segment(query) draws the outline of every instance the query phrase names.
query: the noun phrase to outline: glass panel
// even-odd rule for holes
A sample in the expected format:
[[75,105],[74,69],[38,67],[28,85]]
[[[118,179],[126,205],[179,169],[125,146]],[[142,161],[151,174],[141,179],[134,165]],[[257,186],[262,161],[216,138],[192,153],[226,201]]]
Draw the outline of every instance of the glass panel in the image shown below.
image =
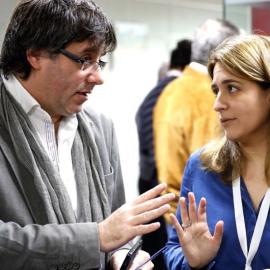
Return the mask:
[[224,0],[223,6],[224,8],[223,15],[224,13],[224,18],[230,21],[235,24],[245,33],[256,33],[270,35],[270,0],[266,1],[261,1],[255,0],[251,1],[245,0]]

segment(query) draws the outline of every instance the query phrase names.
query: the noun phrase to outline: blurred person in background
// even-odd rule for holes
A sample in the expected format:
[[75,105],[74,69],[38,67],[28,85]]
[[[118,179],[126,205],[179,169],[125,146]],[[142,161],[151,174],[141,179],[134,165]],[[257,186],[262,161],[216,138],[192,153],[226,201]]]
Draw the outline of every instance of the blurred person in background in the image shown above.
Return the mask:
[[162,80],[166,77],[167,77],[167,73],[169,69],[169,64],[167,62],[163,62],[160,66],[160,68],[158,70],[158,82]]
[[[171,210],[175,215],[177,207],[182,178],[185,166],[190,154],[203,145],[215,136],[215,128],[217,124],[217,117],[215,113],[212,109],[215,101],[215,96],[209,90],[211,86],[211,81],[207,72],[206,64],[210,55],[211,51],[225,39],[231,36],[239,34],[239,29],[228,21],[217,19],[218,20],[208,19],[195,31],[194,39],[192,43],[191,62],[184,70],[182,76],[169,83],[159,97],[155,106],[153,123],[154,129],[154,143],[158,180],[159,183],[167,183],[167,188],[164,193],[171,192],[177,196],[171,203]],[[168,214],[164,215],[167,223],[168,233],[170,233],[171,227],[171,221]]]
[[[153,141],[153,118],[152,116],[154,107],[157,99],[167,84],[178,77],[182,75],[182,72],[186,65],[190,64],[191,48],[191,41],[186,39],[185,39],[178,42],[176,48],[171,53],[169,66],[169,70],[166,72],[166,76],[160,76],[160,71],[157,85],[150,91],[141,104],[136,115],[136,120],[139,142],[139,153],[140,175],[138,183],[139,185],[139,193],[141,194],[153,188],[158,184],[157,179],[156,167],[154,154]],[[165,245],[167,241],[167,235],[165,222],[163,217],[159,217],[156,221],[160,222],[161,226],[158,230],[152,233],[142,236],[143,242],[143,249],[151,254],[153,254]],[[153,260],[156,270],[163,270],[167,269],[165,265],[163,256],[158,256]]]

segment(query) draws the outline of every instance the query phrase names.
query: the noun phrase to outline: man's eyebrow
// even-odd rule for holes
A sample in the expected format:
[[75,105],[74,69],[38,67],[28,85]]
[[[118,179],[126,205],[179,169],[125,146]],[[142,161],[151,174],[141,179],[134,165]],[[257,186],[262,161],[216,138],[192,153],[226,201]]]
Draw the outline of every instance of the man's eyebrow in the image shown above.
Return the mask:
[[81,54],[85,53],[89,53],[92,54],[90,53],[98,54],[102,55],[102,56],[106,54],[106,51],[99,49],[101,48],[91,47],[88,47],[84,48],[81,52]]

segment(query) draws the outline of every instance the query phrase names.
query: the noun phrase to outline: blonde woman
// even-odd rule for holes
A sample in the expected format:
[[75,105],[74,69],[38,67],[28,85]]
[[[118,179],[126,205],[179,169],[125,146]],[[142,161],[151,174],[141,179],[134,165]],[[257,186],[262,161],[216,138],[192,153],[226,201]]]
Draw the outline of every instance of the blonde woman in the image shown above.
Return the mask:
[[182,183],[180,199],[176,216],[170,215],[174,227],[165,251],[165,257],[167,265],[170,270],[178,269],[208,269],[221,270],[236,269],[255,270],[270,269],[270,216],[269,212],[270,198],[270,148],[269,144],[270,106],[270,38],[265,36],[245,35],[230,38],[225,41],[213,51],[208,64],[208,69],[212,82],[212,90],[216,97],[214,108],[219,119],[220,133],[217,139],[211,142],[191,156],[185,170]]

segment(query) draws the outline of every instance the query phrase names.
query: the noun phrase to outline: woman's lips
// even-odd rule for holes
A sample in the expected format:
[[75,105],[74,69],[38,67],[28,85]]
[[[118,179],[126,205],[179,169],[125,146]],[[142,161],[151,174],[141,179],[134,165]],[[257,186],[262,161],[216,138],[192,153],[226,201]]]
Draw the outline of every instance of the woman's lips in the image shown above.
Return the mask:
[[236,119],[234,118],[224,118],[220,119],[220,121],[222,125],[227,125],[234,121]]

